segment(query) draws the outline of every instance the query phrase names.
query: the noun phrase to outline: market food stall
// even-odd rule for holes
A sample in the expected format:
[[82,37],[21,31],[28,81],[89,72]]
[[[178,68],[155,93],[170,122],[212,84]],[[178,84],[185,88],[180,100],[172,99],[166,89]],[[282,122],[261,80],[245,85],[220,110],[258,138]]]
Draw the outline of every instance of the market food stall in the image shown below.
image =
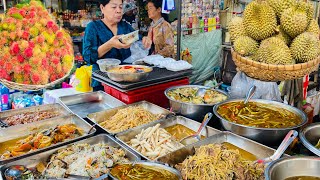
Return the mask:
[[[229,93],[215,87],[189,85],[189,78],[193,71],[192,66],[187,62],[154,55],[140,59],[133,64],[103,64],[89,76],[90,67],[82,66],[75,76],[84,74],[103,84],[104,91],[73,93],[77,88],[86,91],[90,91],[90,79],[81,82],[65,96],[60,91],[56,91],[56,103],[4,111],[0,111],[0,179],[119,179],[163,179],[182,180],[201,179],[216,180],[225,179],[254,180],[301,179],[308,178],[319,179],[320,155],[320,123],[310,123],[306,114],[300,109],[284,103],[263,99],[252,99],[259,90],[258,84],[252,83],[246,97],[235,99]],[[52,20],[39,1],[32,0],[30,3],[11,8],[1,23],[0,40],[1,54],[0,81],[9,88],[35,91],[53,86],[63,81],[72,71],[74,61],[70,35],[65,31],[57,28],[57,24]],[[317,70],[319,63],[319,41],[308,27],[298,33],[289,28],[294,45],[289,46],[276,35],[277,15],[271,5],[262,0],[250,3],[245,10],[243,22],[250,21],[237,26],[254,26],[255,17],[264,16],[249,8],[265,10],[271,20],[262,25],[274,23],[261,33],[244,34],[244,32],[232,31],[234,46],[232,52],[235,63],[244,76],[253,78],[248,84],[257,79],[272,82],[280,80],[293,80]],[[300,16],[305,15],[304,21],[313,21],[307,17],[312,5],[302,2],[295,2],[288,10],[299,9]],[[7,89],[1,87],[1,104],[7,97]],[[38,25],[34,18],[37,13],[41,16]],[[22,34],[15,29],[23,30]],[[184,139],[191,136],[188,141]],[[235,21],[239,22],[238,16]]]

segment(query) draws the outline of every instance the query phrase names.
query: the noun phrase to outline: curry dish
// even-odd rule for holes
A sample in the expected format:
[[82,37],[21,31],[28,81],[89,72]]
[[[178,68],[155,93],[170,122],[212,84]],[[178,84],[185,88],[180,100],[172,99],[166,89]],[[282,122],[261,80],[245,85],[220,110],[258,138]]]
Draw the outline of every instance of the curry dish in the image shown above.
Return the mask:
[[227,96],[217,91],[213,90],[206,90],[206,91],[203,97],[197,96],[196,95],[198,88],[194,87],[187,87],[183,88],[179,88],[168,91],[168,96],[173,99],[177,101],[188,103],[197,104],[215,104],[219,102],[223,101],[227,99]]
[[77,137],[82,136],[83,132],[83,130],[75,125],[76,124],[66,124],[64,125],[60,125],[53,128],[43,130],[40,132],[29,135],[29,136],[0,143],[0,159],[7,159],[11,157],[23,155],[24,154],[32,151],[50,146],[57,143],[65,141],[67,139],[73,139]]
[[[175,124],[175,125],[164,128],[167,132],[171,134],[177,141],[179,141],[184,138],[188,136],[194,135],[196,132],[180,124]],[[204,139],[205,137],[206,136],[201,136],[201,139]]]
[[178,177],[174,174],[166,170],[155,167],[139,164],[134,165],[130,164],[119,164],[114,167],[111,171],[111,175],[115,177],[120,180],[134,180],[138,179],[149,180],[178,180]]
[[291,127],[301,124],[302,120],[299,116],[292,112],[288,110],[270,105],[264,104],[262,103],[250,102],[246,105],[242,102],[230,102],[219,106],[218,111],[219,115],[227,120],[238,124],[255,127],[262,128],[284,128]]

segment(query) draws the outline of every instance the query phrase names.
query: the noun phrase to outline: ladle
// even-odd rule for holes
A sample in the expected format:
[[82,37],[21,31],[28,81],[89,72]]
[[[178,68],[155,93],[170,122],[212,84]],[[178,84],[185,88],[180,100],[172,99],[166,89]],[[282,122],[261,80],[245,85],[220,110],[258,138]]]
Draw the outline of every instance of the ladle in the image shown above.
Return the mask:
[[195,134],[188,136],[180,140],[179,142],[185,145],[187,144],[191,144],[200,140],[200,135],[203,130],[206,126],[210,120],[212,118],[213,114],[209,112],[209,113],[206,114],[198,130]]

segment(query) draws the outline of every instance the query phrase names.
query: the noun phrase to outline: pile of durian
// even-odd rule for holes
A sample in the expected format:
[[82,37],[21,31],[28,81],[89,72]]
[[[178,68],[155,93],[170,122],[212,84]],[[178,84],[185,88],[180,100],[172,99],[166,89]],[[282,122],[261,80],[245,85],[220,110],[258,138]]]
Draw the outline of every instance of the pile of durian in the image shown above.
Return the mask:
[[242,56],[247,57],[252,60],[268,64],[283,65],[299,63],[304,63],[316,59],[320,54],[319,27],[317,21],[313,19],[314,9],[312,4],[306,2],[294,0],[254,0],[245,7],[243,17],[235,17],[230,21],[228,29],[230,34],[230,38],[233,43],[234,50]]

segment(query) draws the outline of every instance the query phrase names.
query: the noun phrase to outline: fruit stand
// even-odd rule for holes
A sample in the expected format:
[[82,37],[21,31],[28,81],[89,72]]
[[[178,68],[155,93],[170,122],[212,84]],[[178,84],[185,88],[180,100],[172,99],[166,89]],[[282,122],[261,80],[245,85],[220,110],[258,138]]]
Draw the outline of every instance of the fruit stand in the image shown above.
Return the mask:
[[[0,112],[0,180],[19,179],[125,179],[214,180],[227,179],[250,180],[304,179],[306,178],[319,179],[320,155],[320,123],[310,121],[313,117],[297,107],[270,99],[254,98],[259,91],[270,91],[266,88],[269,82],[279,91],[277,82],[291,82],[293,87],[307,75],[318,70],[320,61],[319,26],[312,16],[314,9],[310,3],[292,0],[257,0],[247,4],[242,17],[235,16],[229,24],[230,38],[232,42],[231,53],[239,74],[246,79],[241,87],[251,86],[245,97],[237,98],[221,89],[226,85],[219,83],[208,86],[189,84],[189,77],[193,73],[192,65],[183,60],[178,61],[157,55],[148,56],[133,63],[121,65],[119,60],[111,59],[100,59],[99,69],[92,71],[92,66],[81,66],[74,72],[74,55],[72,41],[69,33],[58,25],[39,1],[33,0],[9,8],[0,23],[0,61],[1,103],[10,99],[9,89],[25,91],[35,91],[51,88],[63,82],[69,77],[71,89],[60,89],[44,92],[55,104],[41,104],[38,96],[32,99],[37,106],[18,108]],[[91,81],[93,79],[101,83],[104,89],[99,91],[92,92]],[[187,50],[182,54],[186,61],[192,59],[191,53]],[[301,91],[307,93],[307,83],[301,83]],[[311,106],[306,104],[304,108],[310,110]],[[22,98],[26,104],[30,102]],[[231,85],[231,90],[237,86]]]

